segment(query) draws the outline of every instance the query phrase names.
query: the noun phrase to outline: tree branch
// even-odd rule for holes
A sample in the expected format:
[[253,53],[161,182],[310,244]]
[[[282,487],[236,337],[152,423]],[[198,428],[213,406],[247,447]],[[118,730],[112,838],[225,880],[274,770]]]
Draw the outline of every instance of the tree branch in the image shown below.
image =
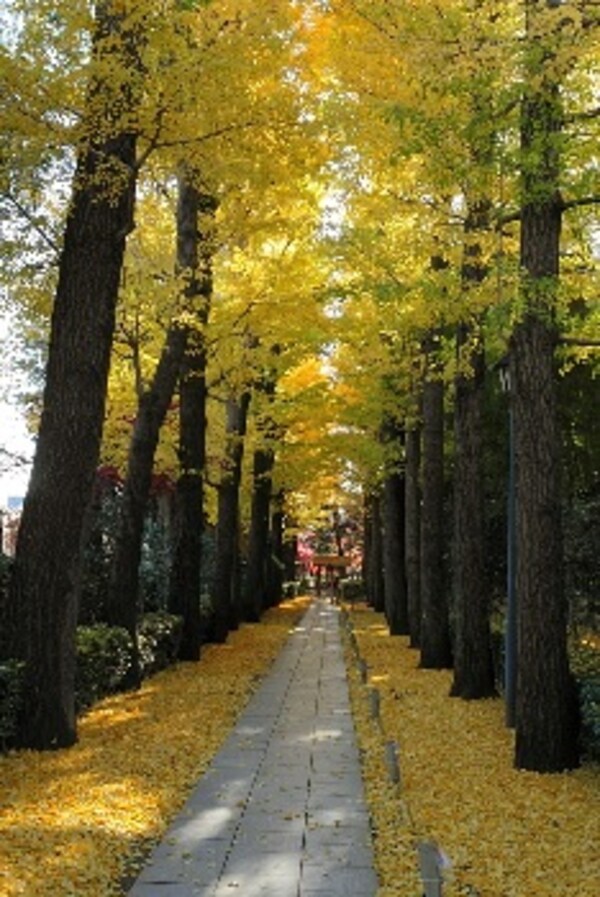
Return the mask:
[[[578,207],[600,204],[600,195],[589,195],[591,196],[581,197],[576,199],[566,200],[559,198],[557,205],[559,211],[562,212]],[[506,224],[520,221],[522,217],[522,209],[517,209],[496,217],[494,223],[495,229],[498,230]]]
[[562,212],[572,208],[578,207],[582,207],[590,205],[600,204],[600,195],[592,195],[571,200],[562,200],[560,206]]
[[9,192],[4,192],[3,195],[17,210],[22,217],[28,222],[50,248],[58,255],[60,248],[50,235],[37,223],[32,213],[13,195]]
[[561,345],[564,345],[585,348],[600,348],[600,340],[591,340],[568,337],[559,337],[557,342]]
[[579,122],[593,120],[600,117],[600,107],[596,107],[596,108],[583,111],[579,113],[575,113],[564,118],[564,122],[566,125]]

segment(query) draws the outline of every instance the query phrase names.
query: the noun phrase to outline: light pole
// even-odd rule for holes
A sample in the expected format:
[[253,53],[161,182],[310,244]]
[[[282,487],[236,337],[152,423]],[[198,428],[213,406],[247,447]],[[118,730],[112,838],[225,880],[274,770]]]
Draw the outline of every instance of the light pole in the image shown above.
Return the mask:
[[506,356],[497,364],[500,380],[501,388],[508,398],[508,419],[509,425],[508,442],[509,464],[507,498],[507,603],[505,637],[505,668],[504,672],[505,690],[505,722],[508,727],[514,728],[516,721],[517,666],[517,601],[516,578],[516,555],[517,551],[516,534],[516,493],[514,421],[510,371],[508,357]]

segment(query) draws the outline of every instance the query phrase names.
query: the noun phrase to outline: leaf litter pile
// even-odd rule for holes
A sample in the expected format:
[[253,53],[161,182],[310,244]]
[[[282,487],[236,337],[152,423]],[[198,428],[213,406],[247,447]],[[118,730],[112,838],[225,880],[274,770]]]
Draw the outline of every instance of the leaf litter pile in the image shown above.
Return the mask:
[[267,612],[259,625],[245,625],[230,635],[226,644],[206,646],[199,664],[182,663],[149,679],[139,691],[116,695],[100,702],[79,720],[79,742],[72,748],[51,753],[19,751],[0,758],[0,897],[114,897],[123,893],[123,886],[132,858],[145,852],[160,836],[229,733],[239,713],[287,639],[290,629],[307,608],[307,599],[295,599]]
[[[377,897],[421,897],[423,890],[418,871],[417,844],[432,841],[448,862],[444,874],[443,897],[599,897],[600,888],[600,768],[589,764],[573,772],[545,776],[513,769],[513,734],[505,726],[502,700],[466,701],[449,697],[451,672],[418,669],[418,654],[403,637],[390,637],[382,615],[358,606],[349,614],[361,661],[367,664],[365,684],[348,640],[346,647],[353,712],[363,759],[363,774],[375,835],[375,861],[381,884]],[[384,745],[394,741],[399,759],[400,784],[392,783]],[[369,688],[379,691],[380,723],[374,720]]]

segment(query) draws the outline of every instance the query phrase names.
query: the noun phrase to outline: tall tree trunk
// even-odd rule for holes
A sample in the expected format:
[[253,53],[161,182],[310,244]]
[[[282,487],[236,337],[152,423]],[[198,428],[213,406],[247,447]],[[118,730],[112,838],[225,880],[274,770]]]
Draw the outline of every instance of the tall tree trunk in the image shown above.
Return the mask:
[[[493,666],[489,617],[490,612],[485,567],[484,485],[483,476],[483,406],[485,382],[485,361],[481,328],[467,308],[467,323],[458,324],[457,333],[458,372],[455,381],[454,529],[454,676],[450,694],[467,699],[483,698],[496,694]],[[484,200],[473,204],[465,222],[465,256],[462,268],[463,290],[468,301],[470,292],[482,282],[486,274],[482,259],[481,247],[477,237],[488,225],[489,203]]]
[[385,603],[385,590],[383,569],[384,565],[383,556],[383,528],[381,504],[382,500],[378,494],[374,494],[372,508],[372,535],[371,558],[371,591],[373,608],[377,612],[384,613]]
[[173,558],[169,589],[169,610],[183,618],[184,622],[179,654],[181,660],[199,660],[202,639],[200,612],[200,583],[202,560],[202,538],[204,527],[204,504],[203,475],[206,451],[206,355],[203,337],[195,333],[190,335],[191,342],[185,355],[179,389],[179,453],[180,473],[178,477],[175,500]]
[[[454,673],[451,695],[469,699],[484,698],[495,694],[490,632],[488,591],[485,572],[482,414],[485,377],[485,360],[479,341],[475,336],[475,343],[468,349],[470,372],[459,371],[455,384],[454,530]],[[457,338],[459,353],[472,337],[467,327],[459,327]]]
[[253,461],[253,485],[249,539],[243,606],[244,619],[257,622],[266,606],[267,596],[267,572],[272,474],[274,462],[274,454],[272,448],[262,447],[255,450]]
[[365,588],[366,600],[376,612],[385,612],[385,590],[383,572],[383,552],[381,500],[376,491],[369,491],[365,497],[364,522],[364,542],[363,575]]
[[408,628],[407,599],[406,595],[404,541],[404,479],[401,471],[404,429],[388,414],[381,425],[381,439],[387,454],[383,488],[382,513],[382,540],[384,595],[385,616],[392,635],[407,634]]
[[[276,370],[267,368],[254,386],[257,400],[263,399],[266,407],[257,414],[256,428],[258,441],[254,451],[253,463],[251,511],[245,582],[243,583],[242,612],[244,619],[257,622],[267,604],[267,581],[268,549],[273,468],[275,463],[274,440],[279,432],[271,414],[276,387]],[[280,354],[280,347],[276,345],[271,348],[274,358]]]
[[428,362],[428,371],[423,388],[422,504],[421,529],[421,667],[435,669],[452,667],[452,659],[447,596],[444,572],[444,389],[443,382],[433,357],[435,341],[431,340],[427,348]]
[[218,511],[216,533],[215,573],[212,592],[213,610],[215,619],[214,636],[217,642],[224,641],[229,631],[236,628],[240,621],[240,598],[236,588],[235,567],[238,562],[239,546],[239,496],[245,434],[250,395],[247,391],[239,399],[229,398],[226,407],[226,468],[218,490]]
[[284,536],[282,546],[282,553],[283,569],[282,574],[284,583],[293,583],[296,578],[296,563],[298,544],[297,536],[288,532],[287,527],[284,531]]
[[284,559],[284,540],[285,526],[284,497],[283,493],[278,493],[274,498],[271,518],[267,580],[268,585],[267,594],[267,606],[272,607],[278,605],[283,596],[283,588],[285,564]]
[[419,426],[410,426],[406,432],[405,459],[405,554],[407,602],[410,642],[411,647],[420,647],[421,610],[420,553],[420,535],[421,491],[419,479],[421,447],[421,435]]
[[556,332],[554,317],[558,279],[561,215],[559,150],[562,113],[556,61],[557,33],[548,30],[544,15],[547,4],[541,0],[527,0],[527,77],[521,111],[522,191],[520,261],[523,274],[521,291],[524,313],[511,338],[510,369],[515,428],[518,554],[517,558],[518,646],[515,766],[540,772],[555,772],[578,765],[578,718],[576,692],[570,675],[567,648],[567,610],[563,583],[560,463],[561,445],[555,392],[556,378],[554,355]]
[[202,540],[204,529],[204,505],[203,482],[206,454],[206,375],[207,355],[205,341],[205,329],[209,319],[213,285],[212,260],[214,254],[216,201],[213,196],[201,193],[195,185],[192,172],[182,168],[180,173],[177,218],[177,249],[178,267],[187,277],[185,295],[196,325],[190,327],[180,379],[180,408],[179,459],[181,468],[176,491],[176,519],[169,601],[170,611],[183,617],[182,638],[179,649],[179,659],[192,661],[199,660],[202,639],[200,612],[200,581],[202,561]]
[[383,556],[384,578],[384,602],[386,618],[391,635],[403,635],[408,633],[408,614],[405,575],[404,534],[404,478],[398,470],[388,471],[384,481],[383,506]]
[[139,609],[139,572],[144,524],[152,478],[155,453],[162,425],[173,396],[180,372],[187,340],[187,327],[174,324],[168,330],[164,346],[151,385],[140,398],[129,451],[125,483],[121,503],[119,524],[107,608],[107,621],[112,625],[125,627],[130,634],[135,647],[131,683],[138,686],[140,679],[139,659],[137,649],[137,624]]
[[366,603],[373,606],[373,598],[371,586],[372,568],[373,559],[372,555],[373,537],[373,493],[370,491],[365,491],[363,498],[363,545],[362,568],[361,572],[364,585]]
[[[25,683],[18,739],[21,745],[45,750],[70,745],[76,740],[74,700],[75,641],[83,523],[86,507],[91,497],[100,444],[117,297],[127,234],[133,228],[136,134],[115,129],[115,88],[100,76],[89,86],[94,119],[88,122],[88,132],[102,135],[86,143],[79,151],[71,204],[66,226],[52,319],[42,416],[30,484],[23,511],[11,588],[11,602],[19,621],[14,653],[25,662]],[[129,70],[139,70],[139,36],[127,31],[122,17],[109,14],[105,5],[96,7],[95,58],[114,57]],[[132,109],[136,98],[125,88],[120,90],[120,108]]]

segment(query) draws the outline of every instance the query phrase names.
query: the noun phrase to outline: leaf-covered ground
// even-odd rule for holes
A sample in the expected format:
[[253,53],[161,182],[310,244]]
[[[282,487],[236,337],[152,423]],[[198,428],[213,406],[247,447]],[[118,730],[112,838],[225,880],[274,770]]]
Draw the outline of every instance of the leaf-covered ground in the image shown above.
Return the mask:
[[[447,871],[443,897],[568,897],[598,897],[600,890],[600,768],[591,766],[559,775],[539,775],[512,768],[513,735],[505,726],[501,700],[468,702],[448,697],[451,680],[450,672],[417,669],[418,655],[401,636],[391,638],[380,614],[357,608],[351,616],[360,656],[367,663],[367,683],[363,684],[349,647],[348,656],[354,714],[364,758],[364,776],[376,833],[376,862],[382,885],[378,897],[421,897],[415,846],[418,841],[434,840],[453,865]],[[400,761],[401,785],[391,785],[383,747],[388,739],[397,743]],[[368,687],[376,687],[380,693],[381,728],[372,718]]]
[[[376,833],[376,861],[382,885],[378,897],[422,897],[415,850],[418,840],[434,839],[451,861],[443,897],[597,897],[599,890],[600,769],[589,766],[572,773],[544,777],[512,769],[512,734],[505,729],[501,701],[465,702],[449,698],[450,673],[417,669],[418,656],[402,638],[390,638],[381,615],[359,608],[351,614],[361,656],[368,664],[368,685],[378,689],[381,699],[382,727],[371,719],[371,705],[350,650],[348,656],[353,707],[364,759],[364,775]],[[0,759],[0,897],[118,897],[131,858],[156,840],[211,760],[259,680],[277,654],[306,603],[303,598],[269,612],[260,625],[242,627],[225,645],[207,647],[199,664],[182,664],[151,679],[139,692],[116,696],[100,703],[80,721],[80,741],[74,748],[54,753],[17,752]],[[383,747],[389,739],[399,746],[402,786],[391,784]]]
[[205,648],[199,664],[180,664],[152,678],[137,692],[118,695],[100,702],[79,721],[79,741],[73,748],[52,753],[16,752],[0,758],[0,897],[111,897],[122,893],[119,885],[133,856],[158,838],[222,743],[259,680],[281,648],[293,624],[307,607],[306,599],[296,599],[268,612],[259,625],[244,626],[229,637],[227,644]]

